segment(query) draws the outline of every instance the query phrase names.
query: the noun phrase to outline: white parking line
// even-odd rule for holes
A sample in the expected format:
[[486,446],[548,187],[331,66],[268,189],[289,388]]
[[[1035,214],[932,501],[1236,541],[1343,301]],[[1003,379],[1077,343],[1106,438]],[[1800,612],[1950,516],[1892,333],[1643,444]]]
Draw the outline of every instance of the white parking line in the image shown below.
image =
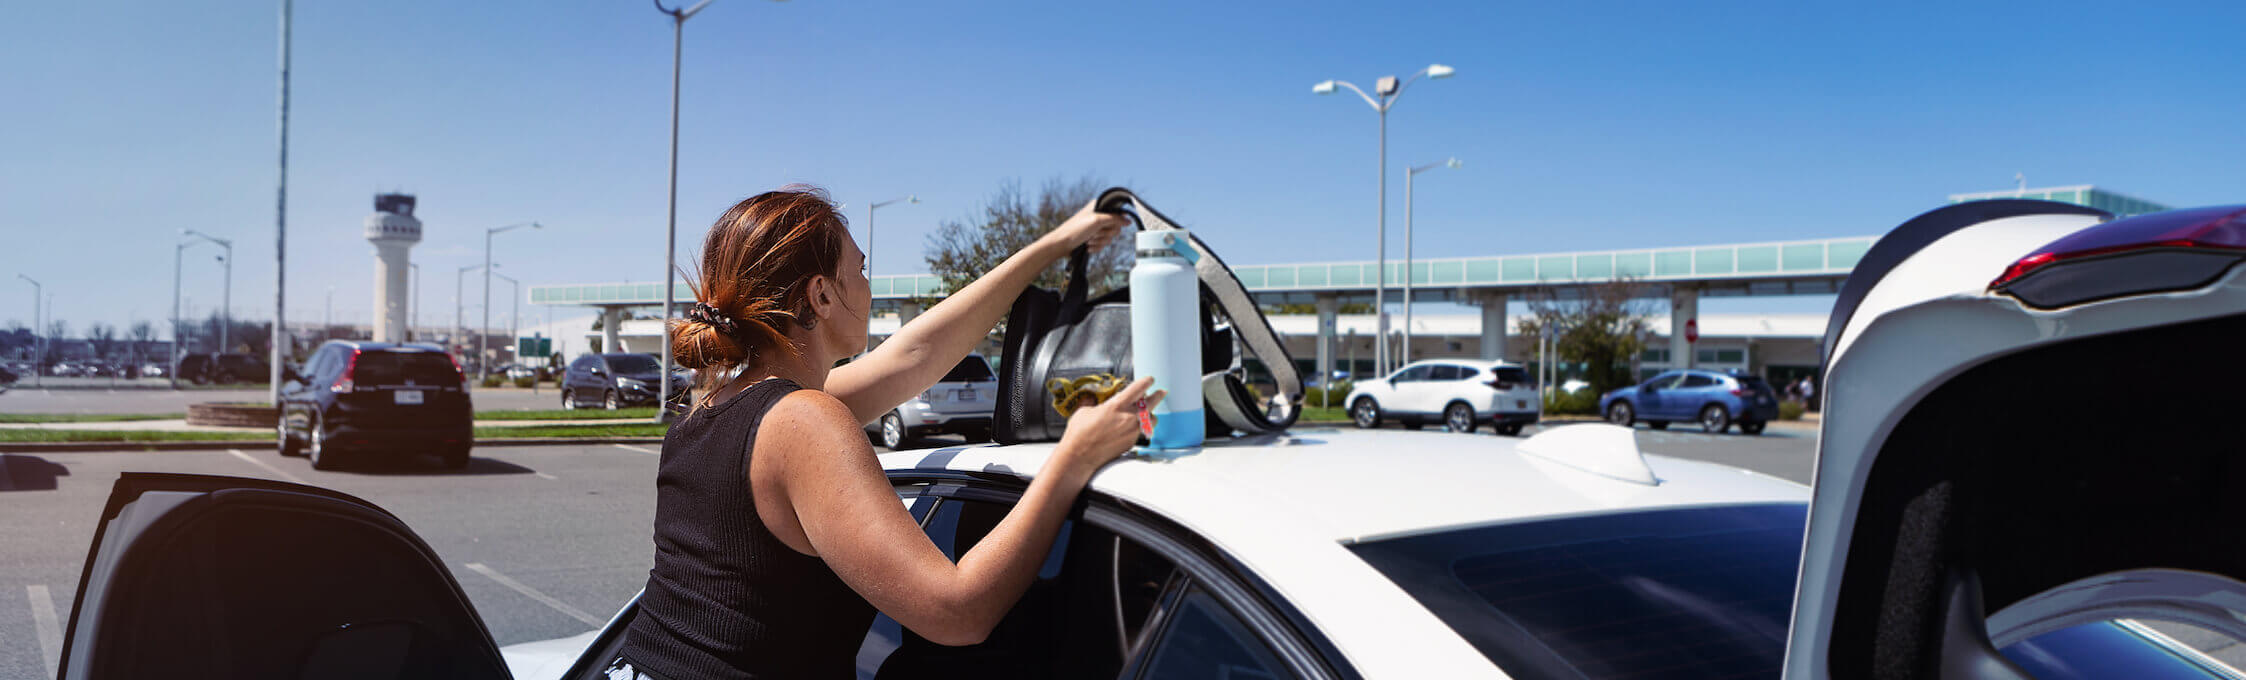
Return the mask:
[[535,476],[548,480],[558,480],[558,478],[549,474],[541,472],[533,471]]
[[463,566],[562,613],[596,628],[600,627],[605,621],[527,586],[480,563],[467,563]]
[[638,446],[623,444],[612,444],[611,446],[622,449],[650,455],[660,455],[660,451]]
[[62,643],[62,633],[54,602],[47,585],[27,585],[27,592],[33,617],[37,631],[37,638],[45,665],[47,679],[55,677],[58,669]]
[[293,475],[256,458],[238,449],[229,449],[228,453],[240,459],[262,468],[283,479],[299,484],[309,484],[303,480]]

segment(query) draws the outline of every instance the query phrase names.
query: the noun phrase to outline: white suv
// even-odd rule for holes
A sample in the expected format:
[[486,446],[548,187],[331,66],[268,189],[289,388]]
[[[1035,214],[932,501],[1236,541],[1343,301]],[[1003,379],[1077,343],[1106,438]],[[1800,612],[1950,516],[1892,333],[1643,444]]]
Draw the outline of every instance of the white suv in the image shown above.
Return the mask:
[[1439,422],[1452,432],[1473,432],[1480,423],[1490,423],[1499,434],[1517,435],[1525,425],[1539,421],[1542,403],[1526,369],[1518,365],[1500,361],[1457,359],[1415,361],[1384,378],[1367,380],[1355,385],[1343,403],[1347,405],[1353,423],[1360,428],[1378,428],[1386,418],[1395,418],[1408,429],[1417,429],[1427,422]]
[[997,393],[997,379],[983,355],[971,354],[963,359],[932,387],[864,427],[874,442],[891,450],[911,448],[925,435],[942,433],[960,434],[969,442],[989,441]]

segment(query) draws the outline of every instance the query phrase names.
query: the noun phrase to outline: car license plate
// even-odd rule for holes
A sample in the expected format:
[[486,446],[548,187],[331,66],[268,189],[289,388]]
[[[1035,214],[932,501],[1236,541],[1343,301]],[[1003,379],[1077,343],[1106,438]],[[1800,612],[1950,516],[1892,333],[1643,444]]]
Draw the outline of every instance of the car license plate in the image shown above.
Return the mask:
[[420,404],[424,403],[424,393],[419,390],[399,390],[393,392],[395,404]]
[[977,394],[975,390],[969,389],[953,390],[953,398],[955,401],[970,402],[977,400]]

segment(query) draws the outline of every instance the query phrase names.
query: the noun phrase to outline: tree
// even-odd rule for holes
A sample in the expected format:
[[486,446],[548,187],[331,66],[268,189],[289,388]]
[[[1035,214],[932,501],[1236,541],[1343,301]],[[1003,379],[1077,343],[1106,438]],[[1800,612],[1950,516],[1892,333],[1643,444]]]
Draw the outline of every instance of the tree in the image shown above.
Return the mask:
[[111,358],[112,353],[117,347],[117,333],[115,327],[105,322],[97,322],[90,325],[86,331],[86,337],[93,347],[96,359],[105,360]]
[[67,338],[69,327],[67,322],[58,319],[50,321],[48,325],[45,346],[45,355],[40,359],[44,363],[52,363],[58,359],[60,350],[57,346],[57,341]]
[[156,335],[155,329],[152,323],[148,321],[136,321],[129,328],[128,335],[133,353],[136,361],[144,360],[151,352],[151,346]]
[[1636,298],[1636,283],[1625,278],[1573,289],[1580,296],[1563,299],[1556,290],[1547,290],[1528,301],[1529,317],[1521,322],[1521,332],[1533,338],[1551,328],[1556,353],[1563,360],[1582,363],[1586,366],[1585,379],[1596,394],[1636,382],[1629,371],[1630,361],[1644,349],[1650,315],[1647,304]]
[[[944,221],[928,238],[925,253],[930,272],[941,278],[946,291],[957,291],[1061,224],[1096,197],[1108,186],[1102,178],[1085,176],[1070,182],[1057,177],[1046,181],[1034,199],[1024,193],[1018,180],[1007,180],[974,213],[963,219]],[[1093,295],[1122,286],[1133,256],[1130,245],[1135,237],[1126,231],[1116,243],[1093,254],[1087,266],[1087,280]],[[1067,284],[1066,259],[1037,276],[1033,285],[1059,289]]]

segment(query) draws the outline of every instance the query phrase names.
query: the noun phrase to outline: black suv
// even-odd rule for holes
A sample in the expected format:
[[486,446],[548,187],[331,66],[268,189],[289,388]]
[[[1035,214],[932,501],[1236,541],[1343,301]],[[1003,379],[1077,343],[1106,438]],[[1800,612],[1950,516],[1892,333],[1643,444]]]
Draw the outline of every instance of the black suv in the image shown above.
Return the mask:
[[[583,354],[570,363],[561,381],[561,404],[564,409],[598,407],[613,410],[630,405],[651,404],[659,398],[661,366],[657,358],[648,354],[630,353]],[[671,379],[671,395],[674,402],[682,403],[689,384],[685,378],[675,375]]]
[[234,384],[240,382],[262,382],[269,374],[270,369],[263,359],[254,355],[242,353],[199,353],[183,356],[176,367],[178,377],[189,380],[196,384]]
[[278,448],[282,456],[307,455],[315,469],[334,469],[348,457],[379,453],[402,455],[436,453],[448,468],[465,468],[472,445],[472,406],[462,370],[442,349],[431,345],[405,345],[357,341],[330,341],[319,347],[302,366],[288,368],[280,394]]

